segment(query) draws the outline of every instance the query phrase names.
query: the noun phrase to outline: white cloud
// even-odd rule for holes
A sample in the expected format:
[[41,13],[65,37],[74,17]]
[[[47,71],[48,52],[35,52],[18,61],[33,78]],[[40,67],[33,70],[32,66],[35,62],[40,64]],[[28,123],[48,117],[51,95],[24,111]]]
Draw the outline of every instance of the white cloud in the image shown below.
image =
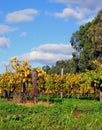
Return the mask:
[[7,14],[6,19],[7,22],[16,23],[24,22],[28,21],[32,21],[37,14],[38,16],[38,11],[34,9],[27,9],[23,10],[17,11]]
[[1,23],[0,28],[0,34],[3,34],[17,30],[15,29],[17,28],[13,28],[6,25],[2,25]]
[[18,59],[21,60],[29,60],[29,61],[41,64],[53,64],[57,61],[62,60],[67,60],[71,58],[72,56],[72,52],[76,51],[73,49],[72,49],[71,45],[59,44],[45,44],[43,45],[38,46],[40,47],[35,48],[34,47],[32,51],[21,56],[17,56]]
[[95,16],[97,15],[98,11],[102,9],[102,3],[101,1],[89,0],[81,1],[83,0],[48,0],[51,2],[56,2],[61,4],[65,4],[66,7],[59,12],[56,12],[54,15],[59,18],[68,19],[73,19],[73,18],[77,20],[78,22],[76,23],[83,23],[87,22]]
[[55,16],[60,18],[71,19],[69,18],[73,19],[71,18],[78,19],[82,19],[83,17],[83,15],[80,11],[71,9],[72,8],[67,8],[63,9],[64,10],[60,13],[56,12],[58,13],[55,13]]
[[37,48],[34,48],[33,50],[45,52],[49,52],[47,53],[51,52],[49,53],[60,54],[58,53],[63,54],[70,54],[73,50],[73,49],[70,45],[62,44],[53,44],[49,43],[47,44],[41,45]]
[[27,32],[22,32],[20,35],[20,37],[25,37],[27,34]]
[[59,3],[63,3],[67,5],[68,6],[76,6],[80,8],[91,8],[89,9],[93,10],[97,8],[102,9],[102,2],[101,1],[89,0],[84,0],[86,1],[80,0],[50,0],[50,1]]
[[5,37],[0,37],[0,47],[6,47],[6,48],[10,46],[10,39]]

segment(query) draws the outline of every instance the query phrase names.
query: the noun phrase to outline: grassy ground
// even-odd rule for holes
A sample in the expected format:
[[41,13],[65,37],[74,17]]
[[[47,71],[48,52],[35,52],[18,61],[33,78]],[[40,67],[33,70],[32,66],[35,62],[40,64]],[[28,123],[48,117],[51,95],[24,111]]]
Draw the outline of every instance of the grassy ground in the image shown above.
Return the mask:
[[34,105],[36,106],[28,107],[24,106],[11,103],[10,103],[6,101],[0,100],[0,130],[43,130],[102,130],[102,103],[97,101],[82,100],[72,99],[63,99],[62,101],[58,103],[54,103],[53,105],[45,105],[45,106],[40,104]]

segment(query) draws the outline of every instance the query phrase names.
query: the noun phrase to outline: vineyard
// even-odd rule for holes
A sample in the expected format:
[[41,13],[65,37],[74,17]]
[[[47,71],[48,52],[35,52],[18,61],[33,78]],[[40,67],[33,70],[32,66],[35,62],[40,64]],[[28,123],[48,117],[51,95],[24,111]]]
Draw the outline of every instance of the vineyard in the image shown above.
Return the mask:
[[[93,63],[96,68],[95,70],[90,71],[86,70],[86,72],[82,73],[71,74],[69,73],[64,75],[52,74],[50,75],[45,72],[39,67],[38,67],[35,69],[37,73],[37,92],[36,96],[47,95],[47,97],[50,95],[56,95],[61,97],[62,99],[63,97],[66,98],[75,97],[79,99],[83,97],[83,96],[87,98],[88,97],[95,99],[95,98],[99,99],[99,93],[101,93],[102,89],[102,69],[101,64],[96,61],[93,62]],[[15,58],[14,58],[10,60],[11,70],[8,70],[0,76],[0,83],[1,97],[4,97],[9,99],[10,97],[15,98],[15,99],[19,97],[21,99],[18,101],[26,102],[28,98],[31,98],[33,93],[32,80],[31,76],[32,70],[31,66],[30,66],[29,62],[25,61],[20,62]],[[101,101],[101,97],[100,95],[100,99]]]
[[[84,2],[80,0],[76,1],[72,0],[46,0],[41,3],[40,0],[35,2],[31,0],[30,3],[25,1],[19,1],[21,4],[15,1],[11,3],[10,2],[6,3],[2,1],[0,10],[1,20],[2,24],[0,24],[0,51],[1,55],[0,62],[0,125],[0,130],[102,130],[102,2],[99,3],[91,0],[84,1]],[[46,66],[32,68],[37,64]],[[69,37],[72,32],[72,35],[69,41]],[[93,18],[97,12],[97,17]],[[9,64],[7,60],[12,57],[9,62]],[[66,39],[68,40],[66,45]],[[98,12],[99,8],[101,10]],[[29,4],[29,8],[27,7]]]

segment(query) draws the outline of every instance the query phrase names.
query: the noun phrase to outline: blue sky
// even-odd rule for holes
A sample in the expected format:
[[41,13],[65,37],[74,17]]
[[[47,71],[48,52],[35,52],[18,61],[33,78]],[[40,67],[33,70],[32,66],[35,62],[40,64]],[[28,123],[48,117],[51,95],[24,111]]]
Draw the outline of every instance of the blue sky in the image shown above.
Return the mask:
[[71,55],[74,50],[72,48],[70,44],[70,38],[73,32],[77,31],[79,27],[79,26],[86,23],[87,22],[92,20],[97,14],[100,9],[102,9],[102,1],[100,0],[84,0],[86,1],[80,0],[20,0],[1,0],[0,7],[0,73],[4,72],[5,68],[5,66],[9,64],[9,60],[13,57],[17,57],[20,60],[27,60],[31,63],[32,67],[48,65],[53,65],[56,61],[70,59]]

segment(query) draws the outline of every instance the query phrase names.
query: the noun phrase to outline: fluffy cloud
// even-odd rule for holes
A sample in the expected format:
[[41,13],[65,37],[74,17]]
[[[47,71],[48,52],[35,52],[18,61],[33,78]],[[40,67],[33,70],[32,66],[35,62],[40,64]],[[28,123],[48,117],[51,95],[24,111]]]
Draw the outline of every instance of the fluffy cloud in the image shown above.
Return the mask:
[[0,34],[4,34],[9,32],[17,30],[15,29],[17,28],[12,28],[6,25],[2,25],[1,23],[0,28]]
[[34,9],[27,9],[23,10],[17,11],[7,14],[6,19],[7,22],[17,23],[29,21],[32,21],[37,14],[38,16],[38,11]]
[[34,47],[32,51],[21,56],[18,56],[19,60],[29,60],[29,61],[38,63],[43,64],[54,64],[56,61],[61,60],[67,60],[71,58],[72,56],[72,52],[76,51],[72,49],[74,48],[71,47],[71,45],[59,44],[47,44],[43,45],[38,46],[40,47],[35,48]]
[[72,18],[78,19],[82,19],[83,17],[83,15],[80,11],[76,10],[76,11],[70,8],[67,8],[63,9],[64,10],[60,13],[55,13],[55,16],[60,18],[71,19],[69,18],[73,19]]
[[98,2],[94,0],[84,0],[86,1],[78,0],[50,0],[50,1],[59,3],[63,3],[67,5],[68,6],[76,6],[80,8],[90,8],[91,10],[95,10],[96,8],[101,9],[102,7],[102,2],[101,1],[99,2],[98,0]]
[[52,44],[50,43],[48,44],[41,45],[37,48],[32,49],[34,50],[44,52],[49,52],[47,53],[51,52],[49,53],[60,54],[67,54],[67,55],[71,54],[72,50],[73,52],[73,47],[72,49],[71,45],[61,44]]
[[98,12],[98,11],[102,9],[102,2],[98,2],[93,0],[85,0],[84,2],[81,0],[75,0],[77,1],[73,0],[48,0],[50,1],[64,4],[66,5],[66,9],[65,7],[62,11],[58,12],[57,11],[54,15],[58,18],[71,19],[75,19],[79,21],[80,23],[84,23],[89,21],[93,19]]
[[5,37],[0,37],[0,47],[3,48],[1,47],[6,47],[6,48],[10,46],[10,39]]

